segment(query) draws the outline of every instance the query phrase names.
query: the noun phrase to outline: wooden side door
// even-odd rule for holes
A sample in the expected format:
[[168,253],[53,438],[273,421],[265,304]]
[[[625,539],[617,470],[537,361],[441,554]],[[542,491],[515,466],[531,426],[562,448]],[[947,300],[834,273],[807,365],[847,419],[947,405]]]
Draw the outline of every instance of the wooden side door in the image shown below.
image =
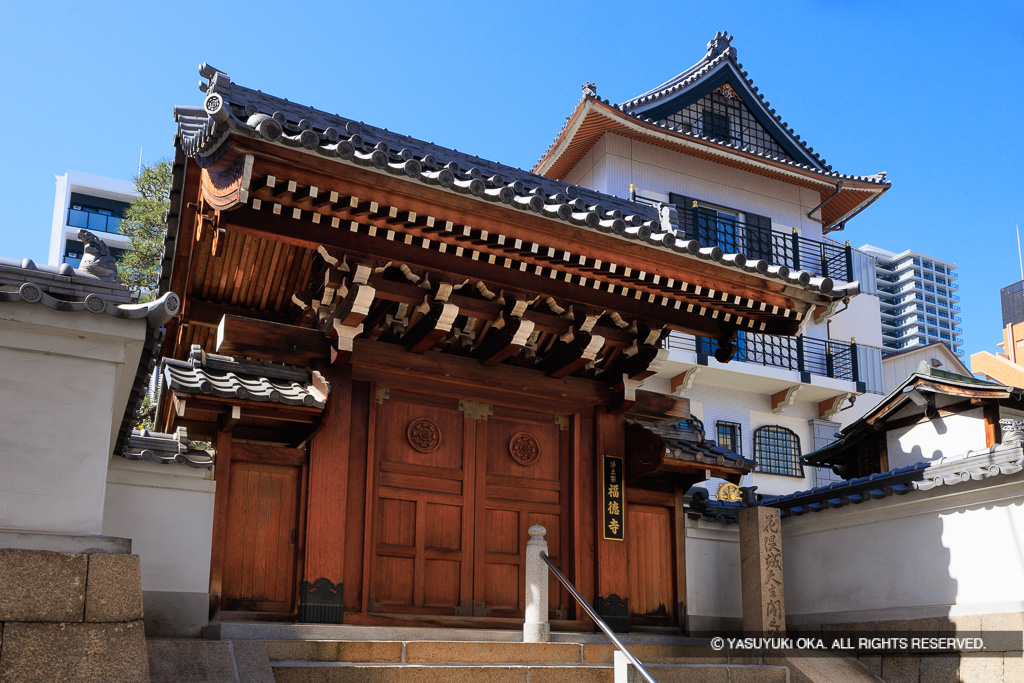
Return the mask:
[[[525,609],[525,546],[530,525],[540,524],[547,529],[546,539],[551,559],[571,577],[571,568],[563,564],[570,554],[562,549],[568,534],[569,511],[567,482],[570,468],[569,438],[553,414],[493,406],[489,416],[477,421],[477,461],[483,475],[477,478],[477,529],[475,547],[476,566],[474,591],[475,601],[485,604],[488,615],[496,617],[522,617]],[[569,605],[568,595],[557,581],[552,580],[549,589],[550,611],[553,618],[560,605]]]
[[378,393],[374,422],[374,461],[369,470],[374,494],[370,496],[372,549],[365,581],[366,611],[384,613],[457,615],[462,604],[472,599],[472,492],[466,490],[466,482],[472,481],[472,461],[473,423],[459,407],[458,400],[390,389]]
[[296,565],[296,542],[298,537],[301,467],[249,462],[231,462],[223,569],[223,609],[271,612],[291,612],[294,608]]
[[677,607],[675,508],[669,501],[661,502],[649,492],[627,489],[626,496],[626,539],[628,558],[629,612],[630,624],[654,626],[672,626],[678,624]]

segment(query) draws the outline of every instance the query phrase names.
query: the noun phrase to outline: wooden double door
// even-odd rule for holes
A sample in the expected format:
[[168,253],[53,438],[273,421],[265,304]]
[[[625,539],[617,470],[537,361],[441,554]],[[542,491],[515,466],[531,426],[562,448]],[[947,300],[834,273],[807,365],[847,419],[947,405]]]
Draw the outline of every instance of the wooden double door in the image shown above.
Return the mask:
[[[530,525],[544,525],[551,558],[558,563],[570,554],[564,544],[567,537],[570,447],[565,418],[541,412],[397,390],[379,388],[375,407],[368,487],[367,530],[370,541],[364,574],[364,610],[373,613],[444,615],[468,617],[521,617],[524,609],[525,549]],[[555,584],[550,591],[551,613],[567,601]]]

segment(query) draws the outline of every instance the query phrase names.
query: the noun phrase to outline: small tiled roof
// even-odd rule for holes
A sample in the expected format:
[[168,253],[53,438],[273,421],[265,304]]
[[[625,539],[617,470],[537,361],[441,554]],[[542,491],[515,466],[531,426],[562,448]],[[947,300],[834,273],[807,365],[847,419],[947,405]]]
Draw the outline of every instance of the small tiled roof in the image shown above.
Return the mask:
[[175,434],[150,432],[146,430],[133,430],[121,454],[127,459],[157,462],[163,464],[179,463],[198,468],[210,468],[214,463],[214,457],[211,451],[192,449],[185,427],[180,427]]
[[[232,134],[271,142],[344,163],[357,165],[523,211],[539,214],[550,219],[697,258],[718,262],[724,267],[773,278],[838,300],[857,293],[856,283],[836,287],[831,277],[813,277],[806,271],[791,271],[785,266],[771,266],[763,259],[748,259],[742,254],[725,254],[720,248],[681,238],[672,206],[658,207],[605,194],[396,133],[262,93],[233,83],[228,75],[204,63],[199,72],[209,82],[199,84],[206,97],[203,107],[174,107],[178,126],[176,145],[204,168],[216,162],[228,147],[226,143]],[[170,226],[168,238],[176,231]]]
[[174,392],[185,394],[201,394],[259,402],[270,402],[286,405],[322,408],[326,405],[326,397],[314,384],[310,370],[275,364],[236,360],[232,357],[209,354],[196,345],[192,347],[188,361],[164,359],[162,365],[166,386]]
[[1016,440],[994,445],[985,449],[926,462],[920,462],[913,465],[866,477],[854,479],[808,490],[764,499],[760,504],[781,509],[783,517],[820,511],[892,496],[930,490],[938,487],[988,479],[992,477],[1015,474],[1024,470],[1024,452],[1021,441]]
[[[96,276],[74,268],[66,263],[59,266],[38,265],[28,258],[19,261],[14,259],[0,257],[0,293],[9,293],[26,285],[56,300],[71,303],[84,303],[91,295],[95,295],[105,303],[126,304],[130,302],[130,291],[122,284],[101,280]],[[98,303],[93,303],[89,306],[62,307],[58,310],[89,310],[93,312],[103,312]],[[37,300],[35,291],[29,291],[26,298],[18,299],[33,303]],[[49,307],[58,309],[57,304],[44,302]]]
[[665,456],[666,460],[672,459],[685,462],[710,464],[749,471],[756,467],[755,461],[717,445],[714,441],[704,438],[704,432],[698,421],[691,420],[682,422],[654,421],[628,418],[627,422],[640,425],[652,432],[664,442],[666,449]]

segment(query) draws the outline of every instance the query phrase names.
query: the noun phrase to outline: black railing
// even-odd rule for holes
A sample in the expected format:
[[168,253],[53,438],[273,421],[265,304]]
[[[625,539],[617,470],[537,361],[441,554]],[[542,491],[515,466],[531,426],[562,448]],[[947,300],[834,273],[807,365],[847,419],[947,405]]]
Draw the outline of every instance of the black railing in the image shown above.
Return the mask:
[[[751,333],[740,333],[732,362],[739,361],[786,369],[854,382],[861,381],[858,369],[857,343],[853,342],[817,339],[803,336],[793,337],[782,337]],[[707,338],[673,333],[667,339],[667,348],[694,351],[701,358],[713,357],[718,342]]]
[[753,225],[723,214],[698,207],[694,207],[680,215],[680,225],[686,237],[695,240],[705,247],[717,246],[727,253],[741,253],[749,259],[763,259],[772,265],[784,265],[793,270],[803,270],[815,275],[843,281],[853,281],[852,249],[849,245],[844,246],[831,241],[819,241],[802,237],[795,231],[790,234],[773,230],[769,227]]

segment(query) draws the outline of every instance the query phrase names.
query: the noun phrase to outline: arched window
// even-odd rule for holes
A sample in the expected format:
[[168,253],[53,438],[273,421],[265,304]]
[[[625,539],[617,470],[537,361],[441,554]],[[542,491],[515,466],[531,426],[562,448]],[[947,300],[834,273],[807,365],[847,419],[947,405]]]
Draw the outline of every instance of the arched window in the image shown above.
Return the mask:
[[766,425],[755,430],[753,439],[754,449],[754,457],[758,464],[757,471],[790,476],[803,477],[803,467],[800,459],[801,451],[799,438],[792,430],[776,425]]

